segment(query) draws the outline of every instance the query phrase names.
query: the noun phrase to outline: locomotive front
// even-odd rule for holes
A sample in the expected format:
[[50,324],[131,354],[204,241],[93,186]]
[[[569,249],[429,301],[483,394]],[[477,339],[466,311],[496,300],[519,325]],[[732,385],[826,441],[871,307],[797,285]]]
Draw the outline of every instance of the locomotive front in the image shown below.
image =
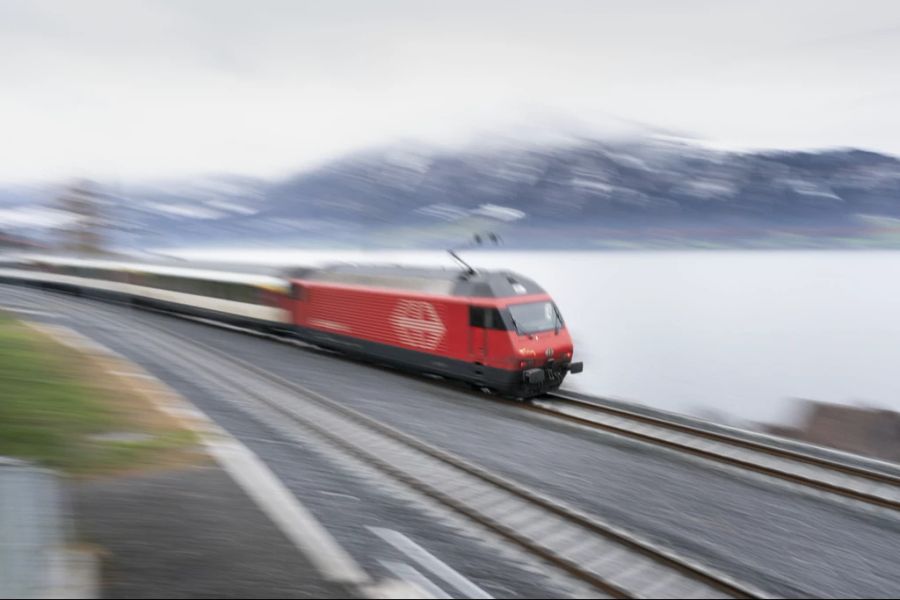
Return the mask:
[[506,311],[509,316],[515,338],[513,345],[521,374],[520,383],[522,396],[534,396],[558,388],[568,373],[580,373],[583,369],[583,362],[572,362],[574,347],[569,333],[555,303],[549,297],[541,300],[511,303],[506,306]]

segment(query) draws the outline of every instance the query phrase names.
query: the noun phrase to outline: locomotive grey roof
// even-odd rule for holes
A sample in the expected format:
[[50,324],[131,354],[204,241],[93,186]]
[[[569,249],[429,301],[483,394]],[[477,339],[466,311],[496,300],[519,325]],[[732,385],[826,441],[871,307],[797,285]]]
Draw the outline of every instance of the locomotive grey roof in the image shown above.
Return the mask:
[[296,269],[288,271],[288,276],[299,279],[367,286],[460,296],[501,298],[544,293],[543,289],[532,280],[518,274],[507,271],[481,271],[471,274],[459,269],[424,268],[389,265],[345,265],[341,264],[317,268]]

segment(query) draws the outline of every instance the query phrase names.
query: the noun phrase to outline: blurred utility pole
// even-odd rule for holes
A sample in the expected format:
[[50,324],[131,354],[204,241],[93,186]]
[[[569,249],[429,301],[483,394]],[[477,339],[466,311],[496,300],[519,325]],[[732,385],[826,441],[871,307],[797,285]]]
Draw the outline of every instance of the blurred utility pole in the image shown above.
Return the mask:
[[99,254],[104,252],[104,238],[102,230],[104,222],[101,216],[101,208],[102,200],[91,182],[86,180],[81,180],[68,187],[59,199],[60,207],[69,217],[61,229],[61,246],[64,251],[81,254]]

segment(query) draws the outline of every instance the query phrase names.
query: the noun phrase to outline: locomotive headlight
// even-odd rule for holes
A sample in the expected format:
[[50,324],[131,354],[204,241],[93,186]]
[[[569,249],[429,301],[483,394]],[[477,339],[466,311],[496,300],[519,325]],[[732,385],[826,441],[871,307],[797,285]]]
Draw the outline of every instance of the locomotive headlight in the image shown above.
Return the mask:
[[548,359],[553,357],[554,351],[552,347],[548,347],[545,352],[545,355]]

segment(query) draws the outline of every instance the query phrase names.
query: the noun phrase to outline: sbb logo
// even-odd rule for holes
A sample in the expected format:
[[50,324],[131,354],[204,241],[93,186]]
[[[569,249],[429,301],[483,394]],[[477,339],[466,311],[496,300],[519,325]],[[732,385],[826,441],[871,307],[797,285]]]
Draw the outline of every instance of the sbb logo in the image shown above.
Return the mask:
[[434,350],[440,343],[446,330],[434,306],[430,303],[422,301],[402,300],[397,305],[391,315],[390,321],[399,338],[403,343],[412,347],[428,350]]

